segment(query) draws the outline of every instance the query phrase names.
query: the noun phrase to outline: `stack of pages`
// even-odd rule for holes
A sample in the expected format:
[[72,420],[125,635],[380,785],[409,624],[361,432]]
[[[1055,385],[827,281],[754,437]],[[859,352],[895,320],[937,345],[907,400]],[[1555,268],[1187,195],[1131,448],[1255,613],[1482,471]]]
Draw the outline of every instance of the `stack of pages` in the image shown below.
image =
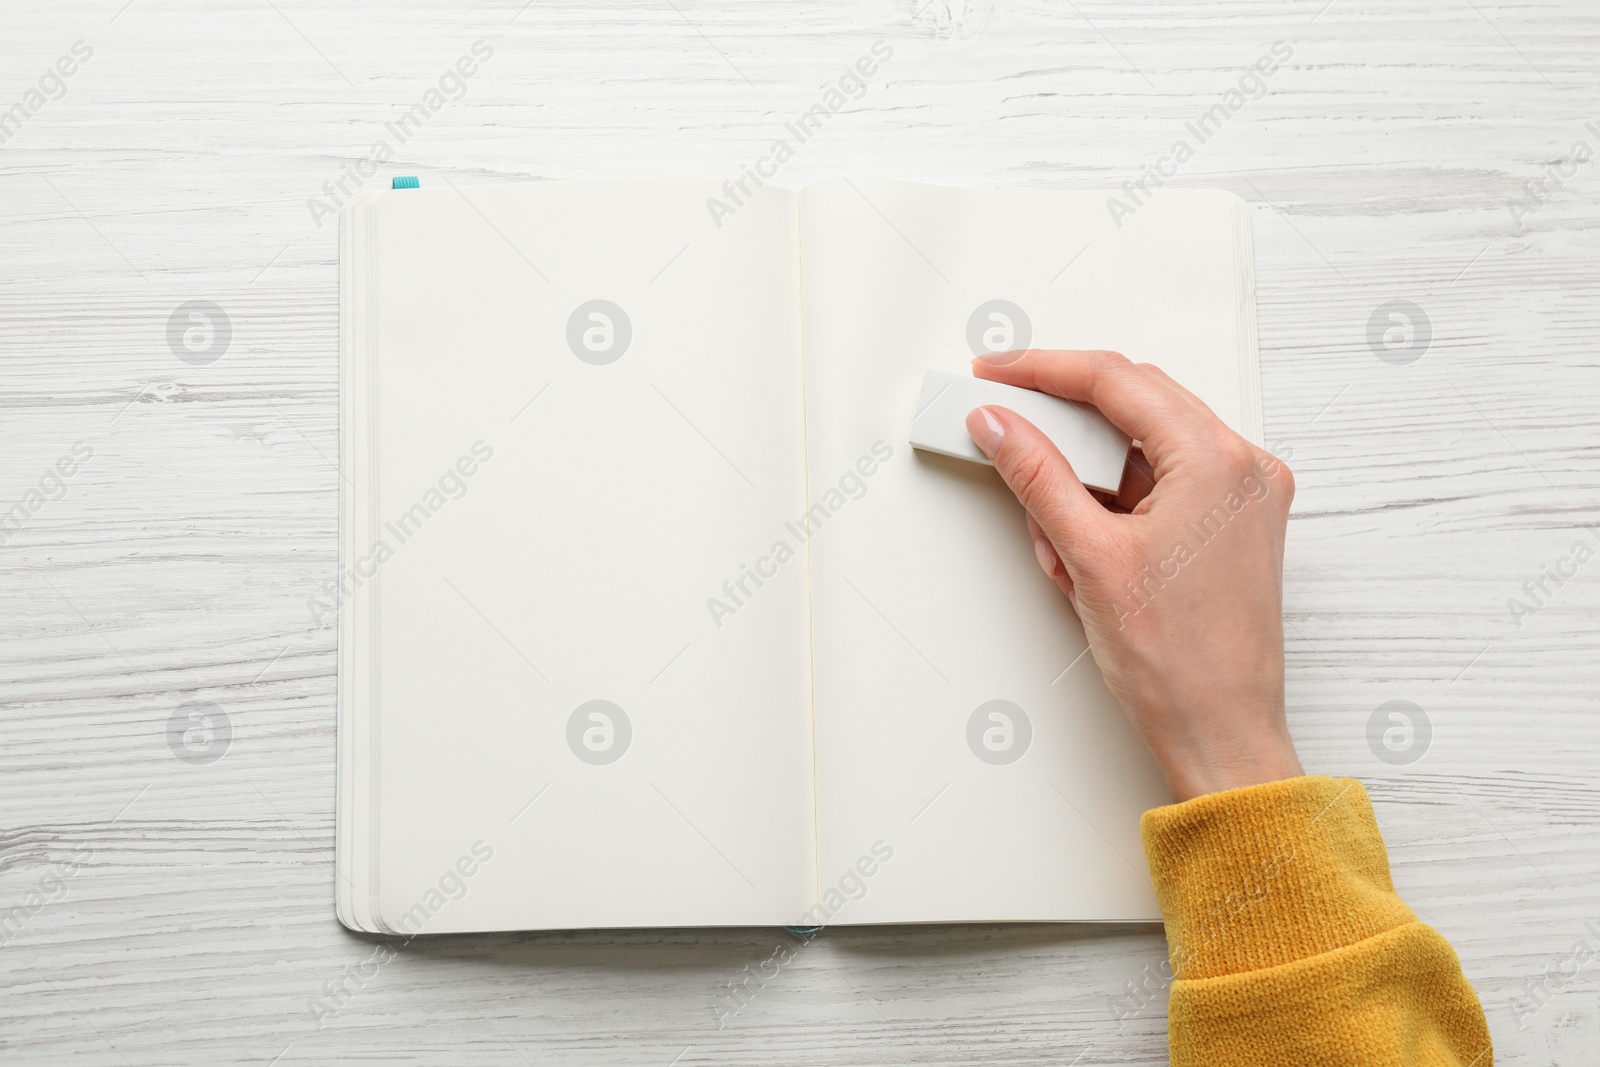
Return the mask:
[[1137,830],[1140,812],[1169,800],[1157,770],[1100,677],[1070,606],[1037,567],[1021,510],[991,467],[911,450],[906,437],[927,369],[966,373],[975,353],[1014,348],[1112,348],[1161,366],[1252,440],[1260,426],[1249,214],[1226,193],[1171,190],[1114,219],[1103,192],[957,190],[899,183],[848,181],[730,198],[721,180],[673,179],[422,188],[363,194],[346,207],[341,226],[341,561],[339,603],[337,914],[352,929],[399,934],[557,928],[1158,919]]

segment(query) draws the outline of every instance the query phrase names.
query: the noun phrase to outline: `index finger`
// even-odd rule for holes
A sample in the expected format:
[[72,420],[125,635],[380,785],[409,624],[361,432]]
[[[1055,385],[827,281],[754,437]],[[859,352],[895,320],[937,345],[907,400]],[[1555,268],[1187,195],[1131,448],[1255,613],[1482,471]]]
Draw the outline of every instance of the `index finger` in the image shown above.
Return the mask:
[[973,371],[978,377],[1053,394],[1071,400],[1092,404],[1120,429],[1141,442],[1151,461],[1158,464],[1176,447],[1205,444],[1213,429],[1222,425],[1213,413],[1169,378],[1153,368],[1133,363],[1119,353],[1106,351],[1034,350],[999,353],[973,360]]

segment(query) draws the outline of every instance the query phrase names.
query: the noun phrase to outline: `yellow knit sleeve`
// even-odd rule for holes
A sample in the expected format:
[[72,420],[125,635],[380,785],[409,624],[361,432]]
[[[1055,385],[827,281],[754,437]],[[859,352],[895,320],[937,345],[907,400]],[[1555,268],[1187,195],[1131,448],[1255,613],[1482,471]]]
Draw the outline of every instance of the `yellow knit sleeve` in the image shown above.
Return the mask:
[[1259,1067],[1282,1064],[1297,1067],[1491,1067],[1493,1057],[1484,1014],[1452,948],[1437,931],[1421,923],[1394,892],[1384,845],[1365,789],[1353,779],[1302,777],[1199,797],[1145,813],[1140,829],[1165,923],[1174,980],[1170,988],[1169,1041],[1172,1067]]

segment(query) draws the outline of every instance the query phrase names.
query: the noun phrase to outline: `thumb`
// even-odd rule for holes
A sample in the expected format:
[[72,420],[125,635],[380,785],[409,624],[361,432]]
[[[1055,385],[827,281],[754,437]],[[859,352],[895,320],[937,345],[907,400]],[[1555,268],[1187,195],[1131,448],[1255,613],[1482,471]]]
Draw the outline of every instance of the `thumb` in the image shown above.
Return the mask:
[[991,461],[1015,496],[1046,534],[1070,570],[1087,558],[1087,544],[1109,518],[1107,512],[1088,492],[1054,442],[1024,418],[1003,407],[987,406],[972,410],[965,421],[970,436]]

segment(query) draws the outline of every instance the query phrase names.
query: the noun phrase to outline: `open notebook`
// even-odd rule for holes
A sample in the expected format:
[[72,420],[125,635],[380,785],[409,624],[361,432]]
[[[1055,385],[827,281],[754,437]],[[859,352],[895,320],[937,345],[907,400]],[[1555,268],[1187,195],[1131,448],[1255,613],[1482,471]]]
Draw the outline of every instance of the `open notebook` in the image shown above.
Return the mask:
[[1260,438],[1249,211],[1228,193],[1167,190],[1117,225],[1101,192],[968,191],[868,180],[759,191],[730,214],[720,181],[673,179],[422,188],[362,194],[344,210],[341,232],[341,565],[339,589],[312,609],[339,622],[338,917],[351,928],[401,934],[551,928],[1159,918],[1137,834],[1140,812],[1169,800],[1158,772],[1101,680],[1070,606],[1037,569],[1022,513],[991,468],[911,450],[906,436],[926,369],[966,373],[974,352],[1015,347],[1109,347],[1161,365],[1248,437]]

